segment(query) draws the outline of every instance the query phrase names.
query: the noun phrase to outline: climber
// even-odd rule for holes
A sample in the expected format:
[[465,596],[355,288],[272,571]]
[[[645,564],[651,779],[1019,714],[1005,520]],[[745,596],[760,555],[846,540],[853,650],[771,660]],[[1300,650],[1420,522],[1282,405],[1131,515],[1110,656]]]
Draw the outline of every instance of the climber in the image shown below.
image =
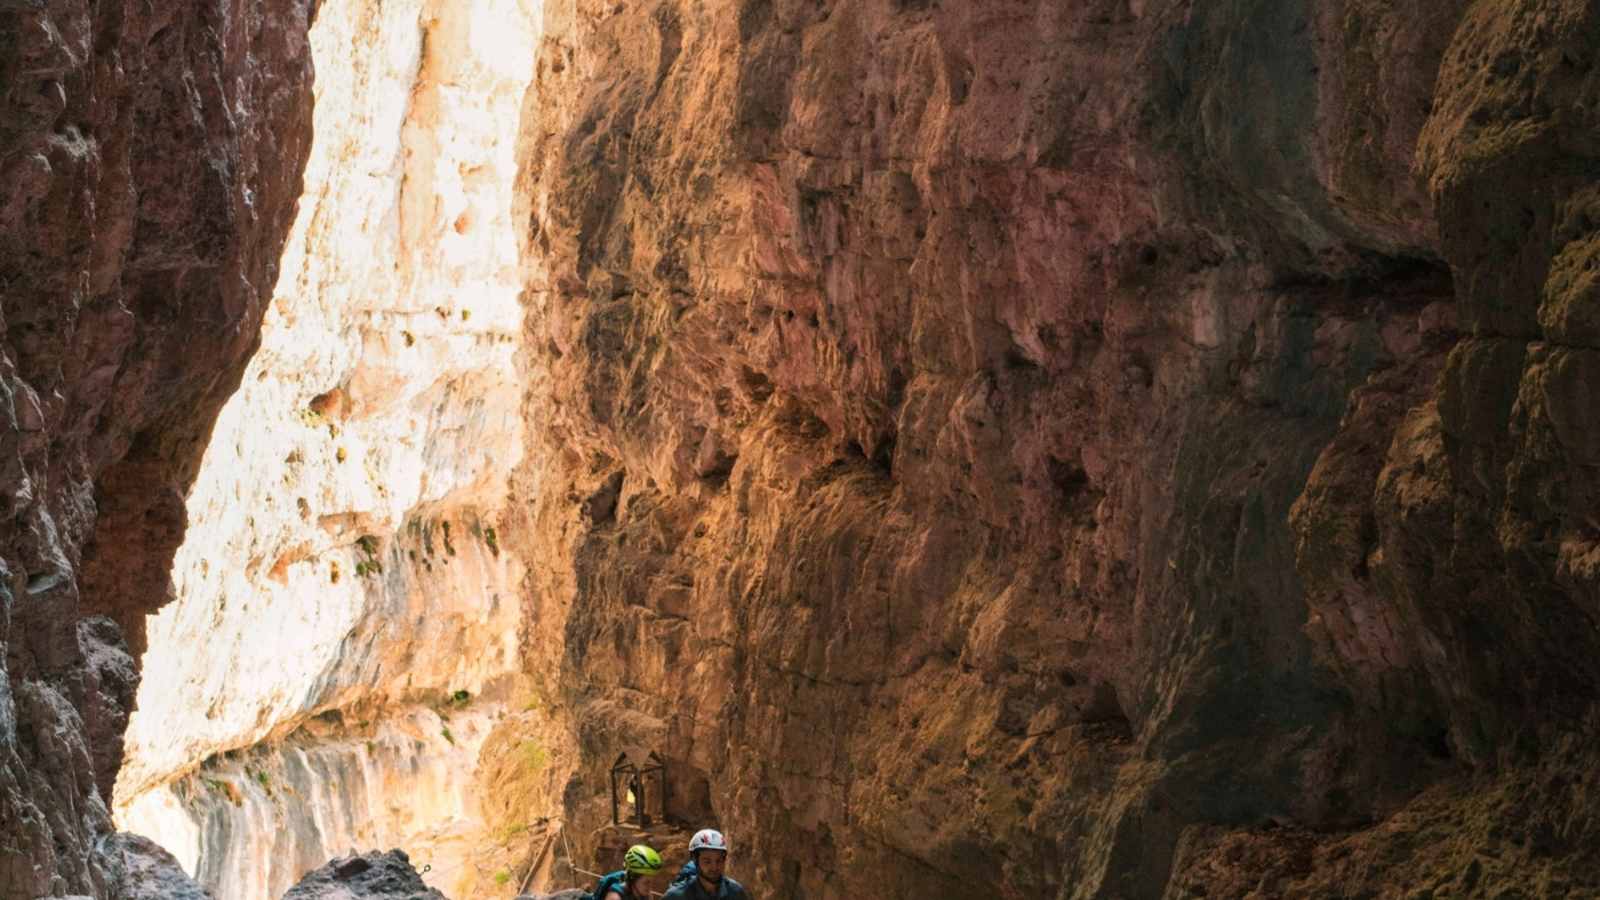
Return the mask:
[[660,855],[648,845],[639,844],[628,848],[624,858],[624,869],[607,875],[600,880],[589,900],[650,900],[659,883],[656,877],[662,869],[663,865]]
[[727,853],[727,845],[722,833],[712,829],[704,829],[694,834],[689,846],[691,860],[680,871],[672,886],[662,900],[749,900],[749,894],[737,881],[724,875]]

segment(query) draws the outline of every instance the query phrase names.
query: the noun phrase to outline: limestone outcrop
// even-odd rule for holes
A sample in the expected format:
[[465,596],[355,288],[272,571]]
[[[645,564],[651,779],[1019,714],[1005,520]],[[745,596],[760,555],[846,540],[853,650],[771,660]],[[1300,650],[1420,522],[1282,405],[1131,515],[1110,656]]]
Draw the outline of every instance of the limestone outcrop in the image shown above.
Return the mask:
[[213,895],[198,884],[185,872],[175,857],[149,839],[126,833],[117,833],[107,838],[99,848],[101,857],[109,862],[113,900],[214,900]]
[[499,871],[467,864],[483,848],[507,843],[506,823],[488,820],[476,778],[480,752],[497,722],[518,711],[522,561],[499,540],[508,472],[523,456],[520,282],[510,204],[517,122],[539,24],[537,3],[512,0],[373,2],[322,3],[308,41],[316,63],[315,132],[304,176],[305,191],[255,357],[218,421],[188,502],[189,526],[172,566],[178,599],[150,621],[144,686],[130,725],[116,807],[120,827],[156,838],[222,900],[276,897],[337,853],[400,846],[431,868],[428,879],[456,897]]
[[393,850],[386,853],[373,852],[336,859],[308,875],[285,894],[282,900],[444,900],[444,895],[426,886],[403,851]]

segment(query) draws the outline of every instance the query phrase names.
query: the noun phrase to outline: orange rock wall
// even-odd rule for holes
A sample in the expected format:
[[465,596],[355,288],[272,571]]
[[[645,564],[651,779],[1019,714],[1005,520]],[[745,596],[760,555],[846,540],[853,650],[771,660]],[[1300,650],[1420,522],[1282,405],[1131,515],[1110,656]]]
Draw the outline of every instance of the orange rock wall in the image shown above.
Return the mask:
[[[555,459],[518,538],[549,561],[529,576],[530,658],[581,757],[563,801],[577,833],[608,818],[604,771],[625,746],[652,746],[669,758],[684,819],[721,822],[736,843],[733,871],[771,896],[859,896],[1154,897],[1239,881],[1306,896],[1353,883],[1466,892],[1457,855],[1517,842],[1456,827],[1424,840],[1439,867],[1387,857],[1316,888],[1293,847],[1383,846],[1381,824],[1435,800],[1452,810],[1538,768],[1555,735],[1578,733],[1600,683],[1590,495],[1588,331],[1592,109],[1600,11],[1593,3],[1131,2],[812,0],[550,4],[525,137],[529,331],[552,377],[528,402]],[[1597,854],[1592,802],[1570,800],[1549,877],[1582,879]]]

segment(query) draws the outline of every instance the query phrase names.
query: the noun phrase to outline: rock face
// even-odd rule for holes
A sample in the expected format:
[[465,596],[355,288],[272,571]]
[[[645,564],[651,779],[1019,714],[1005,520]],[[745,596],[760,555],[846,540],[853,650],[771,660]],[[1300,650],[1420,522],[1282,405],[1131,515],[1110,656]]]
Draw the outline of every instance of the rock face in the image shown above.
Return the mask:
[[499,539],[508,473],[523,456],[520,286],[510,202],[516,129],[539,23],[537,2],[514,0],[323,3],[309,37],[316,65],[315,134],[305,173],[305,196],[284,253],[281,277],[243,384],[222,412],[188,502],[189,528],[172,566],[179,599],[151,620],[149,653],[117,796],[119,825],[159,840],[223,900],[278,897],[308,871],[353,848],[401,846],[433,867],[429,879],[457,896],[482,874],[465,857],[503,841],[480,801],[475,775],[483,743],[526,691],[518,687],[522,564]]
[[444,900],[444,895],[426,886],[403,851],[393,850],[386,853],[375,852],[337,859],[309,874],[284,895],[282,900]]
[[299,191],[309,130],[311,62],[305,44],[310,2],[155,4],[48,0],[0,5],[0,357],[0,743],[0,898],[23,900],[56,895],[139,896],[137,885],[124,885],[123,853],[105,841],[111,827],[107,805],[138,677],[134,659],[143,648],[143,618],[168,598],[170,561],[185,529],[183,500],[217,411],[235,387],[252,349]]
[[[1600,837],[1583,734],[1600,685],[1594,459],[1596,189],[1594,145],[1600,8],[1589,2],[1059,2],[575,0],[549,9],[524,145],[530,337],[552,375],[526,406],[551,449],[524,476],[544,482],[518,544],[552,561],[529,570],[530,672],[562,672],[546,696],[580,754],[563,803],[575,837],[610,817],[605,772],[622,748],[644,745],[667,758],[679,818],[723,824],[736,844],[732,872],[770,896],[904,895],[1098,898],[1344,892],[1488,895],[1541,879],[1550,892],[1594,890]],[[1524,786],[1537,784],[1544,814],[1519,820]]]
[[156,835],[179,852],[182,865],[219,897],[278,897],[308,872],[349,849],[403,841],[414,847],[420,863],[433,866],[428,876],[441,884],[456,885],[481,845],[496,842],[486,831],[474,774],[485,739],[498,717],[484,710],[436,713],[426,709],[385,710],[380,721],[350,722],[333,712],[301,726],[290,736],[208,759],[197,771],[139,797],[118,812],[118,823],[128,829]]
[[100,847],[102,857],[110,862],[114,886],[111,896],[117,900],[213,900],[213,895],[202,888],[184,872],[175,857],[148,839],[136,835],[118,833],[109,837]]

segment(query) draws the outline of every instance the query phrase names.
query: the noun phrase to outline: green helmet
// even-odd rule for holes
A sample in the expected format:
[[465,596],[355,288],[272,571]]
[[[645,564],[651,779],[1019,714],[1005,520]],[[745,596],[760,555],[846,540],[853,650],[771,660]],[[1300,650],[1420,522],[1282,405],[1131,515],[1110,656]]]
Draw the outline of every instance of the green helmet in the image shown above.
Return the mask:
[[649,846],[641,844],[630,847],[627,851],[624,858],[625,869],[629,874],[650,875],[656,874],[662,869],[663,863],[659,854]]

